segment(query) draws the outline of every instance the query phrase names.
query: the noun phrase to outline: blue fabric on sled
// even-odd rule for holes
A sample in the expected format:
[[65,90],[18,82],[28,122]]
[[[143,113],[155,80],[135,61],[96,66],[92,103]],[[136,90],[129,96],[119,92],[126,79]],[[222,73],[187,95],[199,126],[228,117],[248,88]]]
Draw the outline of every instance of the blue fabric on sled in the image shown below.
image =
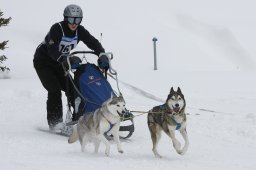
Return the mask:
[[93,112],[100,107],[107,100],[111,97],[111,93],[114,94],[111,86],[107,80],[100,71],[94,64],[87,63],[84,69],[79,78],[79,86],[80,92],[86,100],[84,111],[84,113],[91,112]]

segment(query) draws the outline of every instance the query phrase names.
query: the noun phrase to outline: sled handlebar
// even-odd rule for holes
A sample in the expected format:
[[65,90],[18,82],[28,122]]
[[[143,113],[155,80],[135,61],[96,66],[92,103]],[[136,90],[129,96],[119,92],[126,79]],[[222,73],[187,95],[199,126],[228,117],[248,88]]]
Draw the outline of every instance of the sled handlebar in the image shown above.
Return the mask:
[[[100,53],[99,57],[103,56],[101,55],[106,55],[108,59],[109,63],[109,71],[112,75],[116,75],[117,73],[117,71],[113,69],[111,65],[111,61],[113,58],[113,53],[109,52],[105,52],[107,53]],[[69,58],[74,55],[77,54],[93,54],[97,56],[97,53],[93,51],[77,51],[70,53],[67,58],[67,62],[69,67],[69,70],[67,71],[71,71],[71,66]]]
[[[71,53],[70,52],[69,56],[72,56],[76,54],[93,54],[97,56],[97,53],[93,51],[76,51]],[[103,55],[107,55],[109,57],[110,56],[111,61],[113,58],[113,53],[109,52],[105,52],[107,53],[100,53],[99,57]]]
[[67,56],[67,60],[68,68],[67,72],[70,72],[71,70],[71,68],[70,57],[74,56],[76,54],[93,54],[97,56],[97,54],[93,51],[76,51],[71,53]]
[[96,52],[92,51],[76,51],[71,53],[68,55],[72,56],[76,54],[92,54],[97,55]]

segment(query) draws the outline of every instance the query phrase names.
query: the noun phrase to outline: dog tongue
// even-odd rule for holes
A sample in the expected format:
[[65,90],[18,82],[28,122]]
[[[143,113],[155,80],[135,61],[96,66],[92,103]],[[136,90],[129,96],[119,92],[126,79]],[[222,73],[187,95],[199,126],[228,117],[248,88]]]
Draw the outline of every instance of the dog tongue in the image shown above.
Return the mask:
[[179,112],[179,107],[174,107],[173,110],[175,112]]

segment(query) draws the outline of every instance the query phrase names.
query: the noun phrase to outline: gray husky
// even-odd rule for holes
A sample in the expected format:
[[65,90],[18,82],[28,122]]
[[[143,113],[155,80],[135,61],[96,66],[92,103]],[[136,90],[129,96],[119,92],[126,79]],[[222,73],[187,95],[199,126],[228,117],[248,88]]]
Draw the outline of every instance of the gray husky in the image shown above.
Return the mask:
[[[148,118],[148,125],[151,135],[151,137],[153,145],[153,149],[152,149],[155,156],[161,158],[161,155],[158,153],[157,148],[161,135],[161,131],[163,130],[171,139],[174,147],[177,153],[182,155],[185,154],[188,148],[189,143],[187,135],[186,126],[186,115],[185,110],[186,104],[184,96],[181,91],[179,87],[178,87],[177,91],[174,91],[172,87],[168,96],[165,104],[159,106],[155,106],[154,108],[149,111]],[[181,144],[180,143],[175,137],[175,130],[178,130],[181,134],[184,140],[185,140],[185,144],[183,148],[181,148]]]
[[124,99],[121,94],[119,97],[113,96],[111,96],[111,98],[104,102],[102,106],[93,113],[89,113],[84,115],[80,117],[78,123],[73,127],[73,131],[71,135],[68,140],[68,143],[73,143],[79,139],[81,145],[81,149],[83,153],[84,152],[86,143],[91,142],[93,142],[95,146],[95,153],[97,153],[99,148],[100,142],[104,142],[106,146],[105,153],[108,157],[109,156],[110,150],[110,144],[109,142],[104,135],[104,133],[111,134],[114,136],[114,140],[117,145],[117,148],[120,153],[123,153],[119,138],[120,117],[125,113],[125,103]]

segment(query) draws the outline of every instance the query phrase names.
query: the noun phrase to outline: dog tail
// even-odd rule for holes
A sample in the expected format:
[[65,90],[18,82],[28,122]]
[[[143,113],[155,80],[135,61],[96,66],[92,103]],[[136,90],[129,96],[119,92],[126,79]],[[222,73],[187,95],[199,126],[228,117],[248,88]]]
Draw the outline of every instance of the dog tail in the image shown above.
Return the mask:
[[73,143],[77,141],[79,137],[78,138],[77,124],[73,126],[73,130],[72,133],[69,138],[68,141],[69,144]]

